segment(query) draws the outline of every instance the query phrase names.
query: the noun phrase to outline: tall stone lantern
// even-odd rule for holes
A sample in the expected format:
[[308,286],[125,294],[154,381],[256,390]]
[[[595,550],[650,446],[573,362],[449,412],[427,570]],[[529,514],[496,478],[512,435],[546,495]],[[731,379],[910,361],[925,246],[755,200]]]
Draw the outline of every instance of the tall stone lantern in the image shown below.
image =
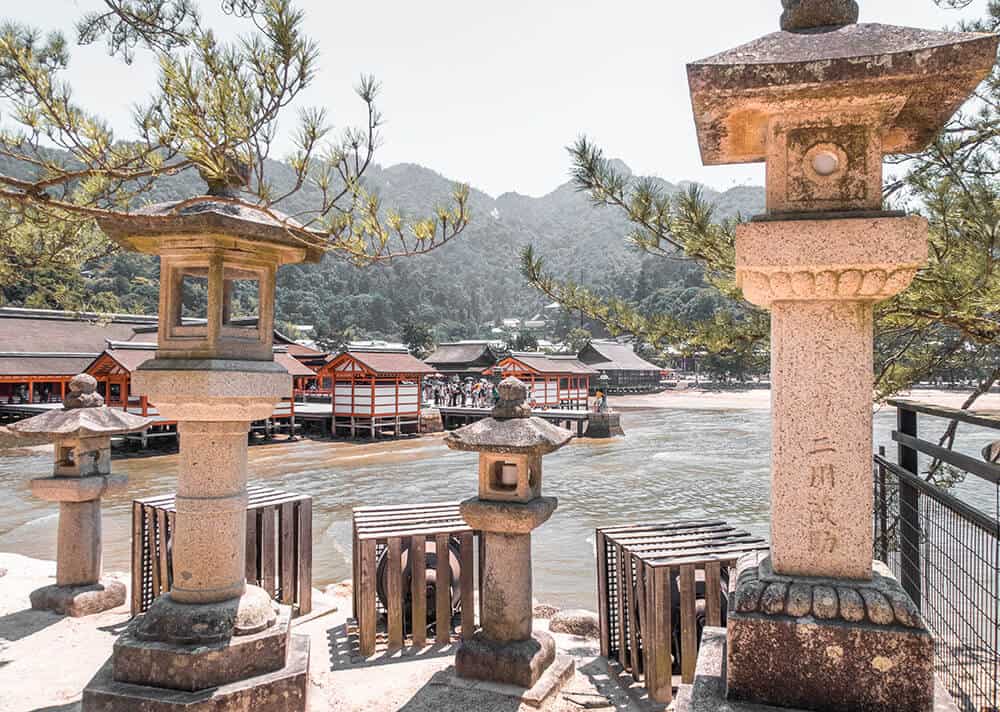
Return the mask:
[[[321,259],[320,243],[278,216],[245,204],[224,193],[153,206],[133,214],[100,219],[100,226],[112,239],[131,249],[160,256],[161,272],[157,354],[134,373],[133,385],[153,402],[164,417],[178,422],[180,461],[176,501],[176,525],[172,546],[172,587],[118,638],[111,661],[84,692],[84,709],[132,710],[144,699],[157,700],[157,710],[190,708],[198,700],[211,699],[211,709],[263,709],[300,710],[305,706],[309,639],[290,636],[290,611],[275,608],[268,593],[245,582],[245,529],[247,498],[247,438],[251,422],[271,416],[274,405],[291,392],[290,376],[272,356],[275,272],[280,265]],[[238,301],[258,305],[257,319],[246,319],[236,309]]]
[[[532,688],[555,659],[555,643],[547,633],[532,631],[533,608],[531,554],[531,532],[547,521],[557,507],[557,498],[542,496],[542,456],[563,447],[573,437],[570,432],[532,415],[526,402],[528,390],[524,383],[511,377],[499,383],[500,402],[493,409],[492,416],[446,434],[445,442],[450,449],[479,452],[479,496],[462,502],[461,514],[470,527],[481,532],[484,540],[484,568],[481,572],[482,584],[481,629],[471,636],[465,636],[456,654],[456,672],[461,677],[492,681]],[[571,663],[559,660],[563,673],[552,678],[555,685],[572,670]]]
[[[872,565],[872,468],[873,305],[904,290],[927,259],[927,223],[923,218],[882,210],[883,156],[921,151],[991,70],[997,55],[996,35],[928,31],[857,22],[859,10],[854,0],[785,0],[780,31],[687,67],[702,158],[707,165],[765,162],[767,213],[737,228],[736,275],[746,299],[772,312],[772,549],[767,560],[742,562],[729,622],[725,689],[730,700],[816,710],[931,710],[934,703],[932,638],[913,603],[886,568]],[[710,702],[695,700],[695,709],[715,709]]]
[[54,442],[54,464],[52,476],[32,479],[30,485],[33,495],[47,501],[59,502],[56,584],[33,591],[30,597],[32,607],[72,616],[89,615],[122,605],[126,598],[126,586],[118,580],[101,577],[102,553],[101,500],[104,495],[122,492],[127,484],[126,476],[111,474],[111,436],[142,430],[151,423],[150,419],[105,406],[94,378],[87,374],[79,374],[69,381],[70,390],[62,409],[52,410],[11,425],[10,430],[17,434],[45,436]]

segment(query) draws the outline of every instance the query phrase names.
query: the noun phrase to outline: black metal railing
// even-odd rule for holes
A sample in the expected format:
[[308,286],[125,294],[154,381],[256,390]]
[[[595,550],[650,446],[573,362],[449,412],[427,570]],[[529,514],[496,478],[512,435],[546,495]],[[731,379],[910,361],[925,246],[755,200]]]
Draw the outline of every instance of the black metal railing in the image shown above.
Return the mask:
[[[875,557],[887,563],[916,603],[936,638],[936,671],[962,712],[997,712],[1000,708],[1000,466],[944,447],[918,436],[918,413],[935,419],[936,427],[955,421],[1000,431],[1000,417],[900,400],[890,402],[898,411],[897,429],[891,434],[898,447],[898,462],[887,459],[883,447],[875,458]],[[981,481],[973,504],[921,476],[920,455],[936,460],[960,475]]]

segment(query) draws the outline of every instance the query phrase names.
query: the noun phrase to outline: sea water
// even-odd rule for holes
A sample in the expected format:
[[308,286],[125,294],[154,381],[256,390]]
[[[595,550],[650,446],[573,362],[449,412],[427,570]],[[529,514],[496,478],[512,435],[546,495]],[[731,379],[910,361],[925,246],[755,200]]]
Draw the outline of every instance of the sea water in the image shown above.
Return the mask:
[[[596,609],[595,527],[632,522],[703,518],[721,519],[766,538],[769,518],[769,412],[765,410],[654,410],[622,414],[626,437],[609,440],[576,440],[544,460],[543,493],[559,498],[559,507],[549,522],[535,532],[533,550],[535,598],[558,606]],[[476,454],[449,451],[437,436],[372,444],[334,443],[308,440],[252,446],[249,455],[249,479],[268,486],[313,496],[314,586],[350,578],[351,510],[356,506],[459,500],[476,494]],[[45,559],[54,559],[58,505],[31,498],[27,480],[51,473],[51,455],[46,450],[0,455],[0,550]],[[104,566],[106,571],[126,571],[130,560],[131,500],[174,491],[178,458],[172,455],[115,458],[113,470],[130,478],[126,494],[104,499]],[[971,476],[955,490],[965,500],[993,514],[995,489]],[[957,448],[974,456],[1000,433],[961,425]],[[895,454],[890,434],[895,422],[894,411],[876,413],[875,442]],[[936,437],[946,424],[922,433],[924,437]]]

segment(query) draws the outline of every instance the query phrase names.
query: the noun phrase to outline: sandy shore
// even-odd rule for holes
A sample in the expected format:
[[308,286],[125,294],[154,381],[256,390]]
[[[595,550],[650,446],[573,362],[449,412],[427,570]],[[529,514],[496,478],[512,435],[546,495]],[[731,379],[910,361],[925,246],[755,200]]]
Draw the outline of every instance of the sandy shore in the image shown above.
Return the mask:
[[[609,397],[609,406],[619,410],[644,409],[770,410],[771,391],[767,389],[709,391],[691,388],[682,390],[669,390],[658,394],[615,396]],[[899,396],[900,397],[938,405],[959,408],[968,396],[968,392],[930,389],[919,389]],[[1000,393],[991,393],[980,398],[973,407],[974,411],[1000,411]]]
[[[359,658],[353,623],[348,620],[351,608],[351,585],[338,584],[323,593],[314,589],[313,613],[293,622],[293,633],[311,637],[308,712],[496,712],[533,712],[533,708],[518,704],[502,690],[485,684],[453,683],[455,646],[429,646],[417,654],[386,654],[383,642],[371,659]],[[115,639],[129,622],[128,605],[90,617],[70,618],[31,609],[28,598],[30,591],[53,582],[56,564],[0,551],[0,709],[4,712],[74,712],[80,709],[82,690],[111,654]],[[600,654],[597,640],[552,632],[560,653],[574,657],[578,673],[543,707],[544,712],[579,712],[581,698],[619,712],[638,712],[645,708],[641,688],[624,689],[627,679],[617,680]],[[549,621],[536,618],[535,629],[547,630]]]

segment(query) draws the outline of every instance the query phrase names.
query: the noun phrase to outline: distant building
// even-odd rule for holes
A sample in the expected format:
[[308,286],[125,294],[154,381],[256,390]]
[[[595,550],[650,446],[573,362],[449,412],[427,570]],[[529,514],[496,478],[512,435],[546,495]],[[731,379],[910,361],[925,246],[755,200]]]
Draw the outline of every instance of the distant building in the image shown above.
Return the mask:
[[631,345],[608,341],[593,340],[578,354],[578,359],[603,375],[608,375],[608,386],[613,389],[625,389],[654,390],[658,388],[662,377],[662,369],[654,364],[648,362],[637,355]]
[[456,376],[463,379],[468,377],[480,378],[484,370],[491,368],[499,361],[499,354],[489,341],[464,341],[460,342],[439,344],[434,352],[424,359],[424,362],[446,377]]
[[[591,378],[596,378],[598,372],[578,360],[573,356],[555,356],[534,352],[517,352],[500,361],[498,365],[505,377],[514,376],[529,386],[529,399],[539,408],[557,408],[562,407],[587,408]],[[484,375],[489,375],[492,369],[484,371]]]
[[333,435],[344,434],[354,437],[364,435],[374,438],[389,431],[396,436],[405,433],[418,433],[421,407],[422,378],[436,374],[434,368],[415,358],[404,349],[392,351],[380,349],[371,351],[353,350],[345,351],[329,361],[317,374],[322,389],[331,391]]

